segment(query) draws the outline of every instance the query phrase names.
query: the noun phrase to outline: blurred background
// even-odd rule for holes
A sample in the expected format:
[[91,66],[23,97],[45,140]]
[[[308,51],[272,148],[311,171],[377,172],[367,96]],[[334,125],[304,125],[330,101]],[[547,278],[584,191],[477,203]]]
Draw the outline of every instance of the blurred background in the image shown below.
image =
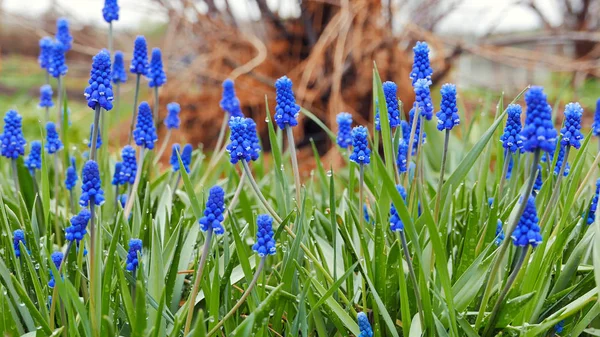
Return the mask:
[[[448,82],[457,83],[463,123],[467,125],[481,114],[492,114],[502,91],[507,103],[529,84],[544,85],[552,102],[557,102],[561,108],[569,101],[579,101],[585,108],[586,127],[590,124],[600,91],[600,0],[232,0],[119,0],[121,18],[115,24],[115,49],[125,51],[128,64],[136,34],[148,37],[149,47],[161,47],[169,81],[160,91],[161,116],[165,116],[167,102],[176,101],[182,105],[182,126],[171,142],[203,143],[209,149],[215,144],[223,114],[219,106],[221,82],[227,78],[234,78],[244,114],[258,120],[265,119],[265,95],[272,112],[275,105],[273,83],[282,74],[292,78],[298,102],[335,130],[335,115],[341,111],[351,112],[357,124],[372,124],[372,73],[374,61],[383,79],[397,82],[406,113],[414,100],[409,78],[415,41],[427,41],[431,49],[434,105],[439,104],[439,85]],[[72,122],[91,121],[92,113],[84,104],[83,90],[87,82],[92,56],[107,45],[108,25],[102,19],[103,0],[0,0],[0,111],[16,107],[29,122],[37,122],[43,111],[36,108],[40,86],[45,76],[37,64],[38,42],[42,36],[54,36],[56,17],[68,17],[75,46],[67,55],[68,72],[66,82]],[[328,156],[331,145],[325,133],[309,118],[301,117],[300,127],[294,129],[302,154],[311,154],[310,140],[314,141],[321,155]],[[125,141],[132,111],[133,85],[132,76],[123,88],[120,110],[111,112],[111,137]],[[144,82],[140,99],[153,102],[151,91]],[[85,143],[88,137],[87,127],[76,137]],[[259,131],[266,137],[266,125],[258,122]],[[165,130],[159,128],[159,140]]]

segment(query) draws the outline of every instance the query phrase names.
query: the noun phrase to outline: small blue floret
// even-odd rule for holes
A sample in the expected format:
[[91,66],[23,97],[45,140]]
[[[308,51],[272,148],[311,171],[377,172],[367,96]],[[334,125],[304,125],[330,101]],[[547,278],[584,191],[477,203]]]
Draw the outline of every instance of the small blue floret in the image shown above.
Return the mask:
[[136,37],[134,44],[134,49],[133,56],[131,61],[130,70],[131,73],[141,75],[146,75],[148,71],[148,64],[147,45],[145,37],[140,35]]
[[52,88],[50,85],[46,84],[40,87],[40,100],[38,106],[40,107],[44,107],[49,108],[54,106],[52,99],[53,93]]
[[48,154],[53,154],[63,149],[63,145],[56,130],[56,125],[52,122],[47,122],[46,126],[47,136],[45,146],[45,148]]
[[116,51],[114,56],[114,60],[112,70],[111,76],[113,84],[124,83],[127,81],[127,74],[125,70],[124,61],[124,56],[122,52],[120,51]]
[[25,235],[23,231],[24,230],[18,229],[13,232],[13,245],[15,253],[15,254],[17,258],[21,256],[20,243],[22,242],[25,247],[26,244]]
[[527,108],[525,124],[519,136],[523,142],[523,149],[528,152],[534,152],[538,150],[549,152],[553,151],[556,143],[557,133],[552,122],[552,109],[547,102],[547,98],[543,91],[543,88],[534,86],[529,89],[525,95],[525,100]]
[[41,169],[41,150],[42,146],[41,142],[36,140],[31,142],[30,151],[28,157],[24,160],[24,164],[29,170],[33,174],[37,169]]
[[429,48],[427,43],[418,41],[413,49],[414,58],[412,70],[410,74],[410,78],[412,82],[413,87],[418,79],[425,79],[430,82],[433,71],[430,65],[429,52]]
[[103,17],[105,21],[109,23],[113,21],[117,21],[119,18],[119,7],[117,1],[118,0],[105,0],[103,9],[102,10]]
[[415,105],[423,117],[428,120],[431,120],[433,115],[433,109],[434,111],[429,85],[430,87],[430,81],[423,79],[418,79],[414,85],[415,97]]
[[122,148],[121,155],[122,159],[121,168],[119,172],[119,185],[132,184],[134,183],[138,167],[137,166],[136,151],[131,145],[127,145]]
[[357,314],[357,318],[359,329],[360,329],[360,333],[358,337],[373,337],[373,331],[368,318],[366,314],[364,312],[360,312]]
[[142,240],[134,238],[129,241],[129,250],[127,255],[126,266],[126,270],[134,273],[139,265],[139,260],[138,253],[141,258],[143,243],[142,245]]

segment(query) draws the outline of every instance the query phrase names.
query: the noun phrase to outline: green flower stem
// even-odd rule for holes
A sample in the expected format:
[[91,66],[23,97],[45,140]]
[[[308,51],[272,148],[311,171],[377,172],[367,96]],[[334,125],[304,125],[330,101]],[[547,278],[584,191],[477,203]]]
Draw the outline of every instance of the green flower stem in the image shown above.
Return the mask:
[[15,189],[17,198],[17,201],[19,198],[20,190],[20,186],[18,178],[17,159],[12,159],[11,162],[12,171],[13,179],[15,185]]
[[50,117],[49,108],[47,105],[45,108],[45,121],[46,123],[50,121]]
[[232,198],[229,203],[229,207],[227,209],[227,213],[225,213],[224,218],[224,222],[226,218],[227,219],[228,215],[232,214],[239,199],[239,197],[243,188],[244,182],[246,178],[246,171],[242,171],[242,174],[239,182],[235,192]]
[[127,144],[131,144],[133,131],[136,120],[137,112],[137,105],[139,92],[140,82],[140,74],[136,74],[136,82],[134,94],[133,110],[132,115],[132,120],[131,120],[129,133],[128,140]]
[[166,148],[170,138],[172,130],[169,128],[167,131],[164,139],[154,161],[154,165],[156,165],[163,154]]
[[[56,299],[58,299],[58,292],[56,284],[52,291],[52,299],[50,307],[50,321],[49,319],[51,329],[54,329],[54,318],[56,309],[55,308]],[[66,263],[69,253],[73,243],[73,241],[70,241],[68,245],[64,254],[64,257],[58,269],[59,273],[59,277],[61,277],[63,268]]]
[[119,186],[117,185],[115,185],[115,193],[114,204],[115,216],[118,212],[119,194]]
[[113,45],[113,26],[112,22],[113,21],[109,22],[108,40],[108,44],[109,56],[110,54],[112,59]]
[[257,267],[253,278],[251,282],[248,287],[234,307],[219,321],[215,327],[208,332],[207,336],[209,337],[217,333],[218,331],[223,325],[227,319],[231,318],[235,313],[241,306],[245,301],[257,283],[259,277],[264,267],[266,259],[266,256],[262,256],[259,264]]
[[442,159],[440,171],[440,175],[439,179],[437,192],[436,197],[435,211],[435,215],[436,223],[439,219],[439,214],[441,198],[441,194],[444,180],[445,166],[447,158],[448,146],[449,144],[450,130],[445,129],[445,138],[443,150],[442,155]]
[[180,172],[179,172],[176,179],[175,184],[173,188],[172,195],[173,197],[175,194],[182,177]]
[[137,166],[136,176],[130,192],[127,199],[127,203],[124,211],[124,215],[125,219],[128,219],[132,209],[140,180],[142,175],[145,147],[140,147],[139,156]]
[[63,86],[62,75],[57,78],[58,102],[57,109],[57,120],[56,127],[60,129],[61,124],[62,116],[61,112],[63,108]]
[[[499,312],[509,291],[513,284],[524,262],[529,250],[529,246],[527,246],[522,249],[514,268],[497,300],[495,305],[491,313],[485,330],[483,334],[484,337],[491,335],[495,327]],[[509,239],[504,241],[510,241]]]
[[554,207],[558,199],[559,195],[560,187],[564,174],[568,160],[570,149],[568,145],[565,150],[565,153],[553,191],[540,222],[541,225],[544,226],[553,212],[555,207]]
[[[364,164],[360,163],[359,166],[359,200],[358,204],[359,214],[359,230],[364,232],[364,222],[363,224],[364,216],[363,212],[364,186]],[[364,278],[361,278],[362,284],[361,286],[362,288],[361,294],[362,293],[363,310],[367,310],[367,305],[366,284]],[[361,258],[364,258],[364,252],[361,244],[360,250]]]
[[153,119],[155,125],[158,125],[159,121],[159,87],[157,86],[155,87],[154,88],[154,100]]
[[191,294],[188,300],[188,312],[184,332],[184,336],[187,336],[190,329],[193,317],[196,297],[198,293],[203,272],[209,253],[211,240],[213,232],[212,227],[209,227],[206,234],[205,241],[200,259],[198,266],[194,284],[192,289]]
[[244,171],[249,181],[257,196],[263,205],[271,215],[278,223],[282,223],[283,221],[281,218],[268,202],[260,190],[260,189],[253,177],[247,162],[246,160],[242,159],[242,163]]
[[56,151],[53,155],[54,159],[54,190],[55,208],[54,212],[55,214],[54,219],[55,231],[55,235],[58,245],[60,246],[62,245],[60,232],[59,219],[58,211],[59,201],[59,183],[58,185],[59,177],[59,159],[58,154]]
[[583,190],[587,187],[587,183],[595,172],[600,161],[600,151],[599,151],[594,160],[581,184],[575,194],[574,200],[579,200],[580,197]]
[[100,304],[101,306],[101,259],[96,258],[98,256],[97,248],[103,249],[102,248],[99,241],[100,233],[97,233],[96,227],[95,198],[91,197],[89,201],[89,207],[91,215],[90,220],[90,248],[89,255],[90,273],[89,277],[90,293],[89,303],[90,313],[90,320],[92,324],[92,329],[99,337],[100,333],[100,327],[101,321],[99,316],[101,313]]
[[[413,284],[413,287],[418,308],[420,321],[422,330],[426,330],[424,318],[424,314],[421,297],[419,291],[419,287],[414,270],[407,243],[405,235],[403,230],[399,230],[398,233],[402,246],[403,253],[408,265],[410,279]],[[402,268],[402,265],[399,267]]]
[[101,107],[98,103],[95,108],[94,121],[93,127],[92,130],[92,136],[90,152],[90,159],[94,161],[96,161],[97,155],[97,141],[99,130],[99,123],[101,111]]
[[290,126],[286,126],[285,128],[287,135],[288,141],[288,145],[290,153],[295,182],[296,194],[296,202],[298,206],[301,204],[300,189],[301,188],[300,177],[297,159],[296,148],[292,129]]
[[[497,196],[498,199],[502,199],[503,195],[503,191],[506,180],[506,176],[508,172],[508,168],[511,160],[511,155],[509,151],[505,150],[503,167],[500,179]],[[501,200],[496,200],[494,204],[499,205],[500,201]]]
[[[511,240],[506,239],[503,242],[496,256],[490,272],[487,284],[484,292],[475,324],[475,330],[478,331],[481,325],[486,307],[492,292],[494,281],[497,275]],[[527,181],[527,185],[522,195],[522,200],[518,204],[518,208],[514,218],[512,220],[511,224],[507,228],[506,235],[507,239],[511,236],[525,209],[527,202],[527,197],[531,195],[537,174],[537,167],[541,156],[541,152],[539,149],[534,152],[529,176]]]
[[417,124],[420,122],[420,118],[419,109],[415,107],[415,114],[414,112],[413,122],[411,126],[411,129],[409,141],[407,153],[407,171],[404,177],[405,179],[404,184],[402,185],[407,186],[408,178],[410,170],[410,166],[412,151],[414,144],[413,145],[415,136]]
[[226,152],[226,147],[224,146],[217,154],[212,156],[207,167],[204,171],[204,173],[200,181],[199,185],[204,185],[204,184],[209,176],[213,171],[213,169]]
[[70,204],[71,213],[74,215],[76,211],[75,207],[75,203],[74,194],[72,190],[72,188],[69,192],[69,196]]
[[[229,113],[225,113],[224,116],[221,126],[216,145],[214,149],[214,153],[218,153],[223,145],[224,138],[226,131],[228,123],[230,117]],[[213,156],[209,162],[209,166],[213,163],[216,158]]]

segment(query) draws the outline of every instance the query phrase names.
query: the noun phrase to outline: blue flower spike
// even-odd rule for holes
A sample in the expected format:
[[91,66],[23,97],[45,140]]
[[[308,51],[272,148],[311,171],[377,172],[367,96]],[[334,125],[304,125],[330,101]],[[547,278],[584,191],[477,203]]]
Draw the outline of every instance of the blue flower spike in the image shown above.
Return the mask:
[[[394,82],[386,81],[382,85],[384,95],[388,114],[389,125],[391,129],[398,127],[400,124],[400,113],[397,94],[397,86]],[[376,128],[379,132],[381,128],[380,123],[376,123]]]
[[71,158],[71,165],[69,165],[66,171],[66,175],[65,184],[66,188],[70,191],[75,187],[77,180],[78,182],[78,177],[75,165],[75,161],[74,158]]
[[276,252],[276,243],[274,237],[274,233],[272,225],[273,220],[272,217],[266,214],[261,214],[257,216],[257,223],[256,242],[252,248],[261,258],[268,255],[274,255]]
[[191,144],[188,144],[184,145],[183,150],[181,154],[181,159],[183,163],[185,169],[187,173],[190,173],[190,169],[193,149]]
[[587,219],[586,221],[587,225],[591,225],[595,221],[598,204],[598,203],[600,196],[600,179],[598,179],[596,183],[596,187],[593,199],[591,200],[589,209]]
[[170,163],[172,167],[173,172],[178,172],[180,168],[178,156],[178,152],[180,157],[181,155],[181,145],[176,143],[172,145],[172,153],[170,159]]
[[352,141],[353,151],[349,158],[351,162],[352,161],[360,165],[366,164],[370,164],[370,155],[371,151],[368,147],[367,128],[363,126],[358,126],[352,129]]
[[52,41],[50,49],[50,53],[49,64],[47,69],[49,73],[53,78],[58,78],[67,74],[68,68],[66,64],[65,53],[63,46],[60,42],[56,41]]
[[[101,132],[99,132],[97,133],[96,142],[96,149],[102,148],[101,147],[102,143]],[[90,126],[90,133],[88,143],[88,147],[91,148],[92,144],[92,139],[94,124],[93,122]]]
[[147,102],[142,102],[139,106],[138,111],[136,127],[133,132],[133,137],[135,142],[138,146],[146,148],[150,150],[154,148],[154,144],[157,140],[157,135],[155,126],[154,126],[152,110]]
[[126,207],[127,197],[128,197],[127,194],[122,194],[118,196],[119,203],[120,203],[122,208],[124,208]]
[[49,108],[54,106],[52,99],[53,93],[52,88],[49,84],[45,84],[40,87],[40,100],[38,106],[42,108]]
[[415,105],[418,107],[419,111],[424,118],[431,121],[433,114],[433,109],[434,111],[429,85],[430,87],[431,82],[425,79],[418,79],[414,85],[415,97]]
[[21,256],[20,243],[22,242],[25,247],[26,244],[25,235],[23,231],[24,230],[18,229],[13,232],[13,245],[16,257],[18,258]]
[[63,149],[63,145],[60,139],[54,123],[52,122],[47,122],[46,126],[47,136],[45,146],[45,148],[48,154],[53,154]]
[[0,141],[1,147],[0,154],[5,157],[11,159],[16,159],[20,156],[24,155],[24,146],[27,144],[22,132],[22,117],[18,114],[16,110],[9,110],[4,117],[5,126],[4,124],[4,132],[0,136]]
[[360,334],[356,337],[373,337],[373,331],[368,318],[366,314],[364,312],[360,312],[357,315],[357,319],[359,328],[360,330]]
[[65,53],[71,50],[73,38],[70,33],[69,28],[69,21],[65,18],[59,18],[56,23],[57,27],[56,40],[61,43],[62,48]]
[[536,180],[535,180],[533,189],[534,191],[538,191],[541,190],[543,184],[542,175],[542,167],[539,163],[537,172]]
[[87,208],[83,208],[77,215],[73,216],[70,220],[71,225],[65,229],[66,235],[66,239],[69,241],[76,241],[78,245],[79,243],[84,237],[87,232],[87,226],[92,214],[90,212]]
[[167,104],[167,109],[168,113],[167,116],[164,121],[165,126],[169,129],[179,129],[180,125],[180,119],[179,115],[181,110],[181,108],[179,104],[175,102],[170,102],[172,103]]
[[[418,146],[419,139],[422,138],[422,144],[426,143],[426,134],[424,130],[422,130],[422,125],[423,121],[422,118],[415,118],[415,114],[416,110],[415,107],[417,103],[415,102],[412,109],[409,112],[409,117],[410,123],[409,125],[412,131],[412,125],[416,122],[417,124],[415,128],[415,133],[413,141],[413,148],[410,155],[416,155],[416,153]],[[410,130],[406,139],[408,145],[410,138]],[[421,134],[422,131],[422,136]]]
[[104,193],[101,187],[101,182],[98,165],[95,161],[90,160],[85,163],[82,172],[82,191],[79,203],[81,207],[86,207],[93,203],[98,206],[102,205],[105,201],[104,197]]
[[127,255],[126,266],[126,270],[135,273],[139,264],[139,260],[138,253],[141,257],[143,244],[141,239],[134,238],[129,241],[129,250]]
[[529,196],[527,201],[521,200],[521,202],[527,202],[524,212],[511,236],[513,240],[514,245],[524,247],[528,245],[535,247],[542,242],[542,241],[535,202],[535,198],[533,196]]
[[122,160],[121,164],[121,168],[119,172],[119,185],[131,184],[132,185],[135,181],[135,179],[138,167],[137,168],[136,151],[131,145],[127,145],[122,148],[121,154]]
[[105,50],[103,50],[93,57],[92,67],[90,73],[90,78],[88,82],[89,86],[85,88],[84,95],[87,100],[88,107],[95,110],[97,106],[99,106],[107,111],[113,109],[113,101],[114,97],[112,89],[111,76],[111,61],[109,53]]
[[[59,269],[63,259],[64,255],[61,251],[56,251],[51,254],[51,259],[57,269]],[[50,272],[50,279],[48,283],[49,288],[54,288],[55,284],[55,279],[51,269]]]
[[[402,221],[400,217],[394,204],[392,203],[390,211],[390,228],[392,232],[402,231],[404,230],[404,226]],[[396,187],[403,200],[405,200],[407,195],[406,191],[403,186],[399,185],[396,186]]]
[[122,162],[116,162],[115,165],[113,177],[111,183],[112,185],[117,186],[121,185],[120,177],[120,173],[122,169],[123,165]]
[[430,83],[433,71],[430,65],[429,52],[429,45],[425,42],[417,42],[413,50],[414,54],[414,58],[412,70],[410,74],[410,78],[412,82],[413,87],[418,79],[425,79]]
[[565,118],[564,125],[560,133],[562,137],[561,142],[561,146],[571,146],[577,149],[579,149],[581,145],[581,141],[584,137],[580,130],[581,130],[581,120],[583,113],[583,109],[579,103],[568,103],[565,108],[565,113],[564,111]]
[[230,141],[226,148],[227,151],[230,155],[230,163],[235,164],[242,159],[248,162],[257,159],[260,148],[258,144],[258,139],[256,132],[255,124],[250,118],[238,117],[230,117],[229,126],[231,130]]
[[456,126],[460,124],[460,118],[458,114],[458,109],[456,103],[457,98],[456,87],[454,84],[447,83],[442,86],[440,91],[442,97],[440,107],[440,111],[436,115],[438,120],[437,129],[441,131],[444,130],[451,130]]
[[337,115],[336,119],[338,126],[338,131],[336,140],[338,145],[342,148],[347,149],[352,143],[351,131],[352,127],[352,115],[346,112],[342,112]]
[[30,151],[28,157],[24,160],[24,164],[29,170],[33,174],[37,170],[41,169],[41,152],[42,146],[41,142],[36,140],[31,142]]
[[554,333],[558,335],[564,331],[564,327],[565,323],[564,320],[560,320],[554,327]]
[[408,158],[407,159],[408,153],[408,147],[409,145],[404,138],[400,138],[399,141],[397,159],[396,157],[396,162],[398,169],[399,172],[402,173],[407,172],[408,168],[407,162]]
[[130,67],[130,72],[134,74],[141,75],[146,75],[148,71],[148,58],[147,45],[145,37],[140,35],[136,37],[134,44],[134,49],[133,56]]
[[523,148],[523,143],[520,137],[520,135],[522,128],[521,121],[521,117],[522,109],[520,105],[516,104],[510,104],[507,108],[507,119],[503,134],[501,135],[500,140],[504,148],[512,153],[514,153]]
[[[561,166],[562,168],[563,161],[568,160],[568,158],[565,158],[566,152],[566,147],[561,145],[559,150],[558,155],[554,169],[554,175],[557,176],[560,172]],[[565,169],[563,173],[563,177],[569,176],[568,175],[570,171],[570,164],[567,162],[565,165]]]
[[48,70],[51,65],[53,54],[53,41],[51,37],[46,36],[40,39],[39,43],[39,47],[40,51],[38,58],[38,63],[42,69]]
[[113,83],[116,84],[125,83],[127,80],[127,74],[125,70],[124,61],[124,56],[122,51],[116,51],[114,55],[114,61],[112,65],[112,69],[111,78]]
[[118,0],[105,0],[103,9],[102,10],[103,17],[106,22],[110,23],[113,21],[118,21],[119,17],[119,7],[117,1]]
[[300,106],[296,102],[295,96],[292,89],[293,83],[286,75],[277,80],[275,84],[276,94],[276,105],[274,118],[279,128],[283,129],[287,126],[293,127],[298,125],[297,119],[300,110]]
[[501,220],[499,219],[498,218],[495,234],[495,241],[494,241],[497,246],[500,246],[505,238],[505,235],[503,229],[503,224]]
[[525,101],[527,105],[525,124],[519,136],[523,142],[523,149],[528,152],[534,152],[538,150],[549,152],[554,151],[556,142],[557,134],[552,121],[552,109],[547,101],[547,97],[542,87],[532,86],[525,94]]
[[244,117],[240,106],[240,102],[236,94],[234,85],[234,81],[230,79],[226,79],[222,84],[223,91],[222,92],[222,98],[220,102],[220,106],[225,112],[229,114],[229,117]]
[[167,79],[166,75],[163,69],[163,65],[161,51],[159,48],[153,48],[152,53],[151,59],[148,71],[147,76],[149,80],[149,87],[153,88],[154,87],[160,87],[166,83]]
[[599,98],[596,103],[596,108],[594,116],[594,120],[592,126],[592,131],[594,136],[600,136],[600,98]]
[[206,203],[206,207],[204,211],[204,216],[198,220],[202,231],[213,230],[215,234],[223,234],[224,230],[222,223],[224,219],[225,206],[224,201],[225,191],[219,186],[217,185],[212,187],[209,191],[208,199]]

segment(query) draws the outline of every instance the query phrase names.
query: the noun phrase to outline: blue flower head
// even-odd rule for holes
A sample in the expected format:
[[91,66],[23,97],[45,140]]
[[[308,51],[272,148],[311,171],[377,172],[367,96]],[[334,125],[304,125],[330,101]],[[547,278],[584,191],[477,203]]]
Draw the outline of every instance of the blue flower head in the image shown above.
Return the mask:
[[167,105],[168,114],[164,121],[165,126],[169,129],[179,129],[180,125],[180,121],[179,114],[180,113],[181,109],[179,104],[175,102],[172,102],[168,104]]
[[139,106],[136,127],[133,132],[133,136],[136,144],[139,146],[144,147],[150,150],[154,148],[154,144],[157,140],[157,136],[156,129],[154,125],[153,116],[150,106],[147,102],[142,102]]
[[32,141],[31,144],[30,151],[28,156],[24,161],[24,165],[28,168],[31,173],[35,172],[36,169],[41,169],[41,150],[42,146],[41,142],[36,140],[37,141]]
[[495,241],[494,241],[497,246],[501,245],[501,244],[505,238],[505,235],[503,229],[503,224],[501,220],[499,219],[498,218],[497,223],[495,235]]
[[360,312],[357,314],[357,318],[359,329],[360,329],[360,333],[358,337],[373,337],[373,331],[368,318],[366,314],[364,312]]
[[352,139],[351,136],[352,114],[346,112],[342,112],[337,115],[336,119],[338,126],[337,140],[337,144],[342,148],[348,148],[351,144]]
[[51,37],[44,37],[40,39],[39,44],[40,52],[38,58],[38,63],[42,69],[48,70],[51,64],[53,55],[53,41]]
[[121,153],[122,161],[122,165],[119,174],[119,184],[122,185],[129,184],[133,185],[137,171],[136,151],[131,145],[127,145],[123,147]]
[[363,213],[364,219],[366,223],[371,223],[368,208],[366,203],[363,203]]
[[78,177],[75,165],[75,161],[73,157],[71,159],[71,165],[67,168],[66,173],[66,178],[65,182],[66,188],[70,191],[75,187],[77,180],[78,182]]
[[521,139],[523,142],[523,149],[528,152],[532,152],[539,150],[550,152],[554,150],[556,142],[557,133],[553,125],[551,117],[552,109],[547,102],[547,96],[543,93],[543,88],[534,86],[529,89],[525,95],[525,100],[527,108],[525,124],[520,134]]
[[248,118],[246,122],[248,126],[248,128],[250,135],[250,142],[252,146],[251,157],[252,161],[256,161],[259,157],[262,149],[260,145],[260,142],[256,128],[256,124],[253,119],[249,118]]
[[119,7],[117,1],[118,0],[105,0],[103,9],[102,10],[103,17],[106,22],[110,23],[113,21],[117,21],[119,18]]
[[[564,160],[568,160],[568,158],[565,158],[566,151],[565,150],[565,146],[560,146],[559,153],[558,151],[558,156],[555,167],[554,168],[554,175],[558,175],[560,173],[560,169],[562,165]],[[565,169],[563,175],[563,176],[567,177],[570,171],[570,164],[567,162],[565,165]]]
[[[390,128],[394,128],[400,125],[400,113],[397,95],[397,85],[393,82],[387,81],[382,84],[383,91],[388,112],[388,116]],[[382,129],[380,123],[376,123],[376,128],[378,131]]]
[[292,88],[293,83],[286,75],[277,80],[275,84],[276,94],[276,100],[277,104],[275,110],[275,114],[274,118],[278,126],[283,129],[287,126],[293,127],[298,125],[297,118],[301,107],[297,104]]
[[434,110],[432,101],[429,87],[431,82],[427,80],[423,79],[419,79],[414,85],[415,97],[415,105],[418,107],[419,111],[424,118],[431,121],[433,114],[433,110]]
[[512,234],[513,243],[517,246],[522,246],[524,247],[528,245],[535,247],[542,242],[542,238],[540,234],[540,228],[538,224],[538,219],[535,202],[535,198],[530,195],[527,201],[521,200],[521,202],[527,202],[525,209],[515,229]]
[[541,190],[543,184],[542,175],[542,167],[539,163],[538,165],[538,169],[536,179],[534,183],[534,188],[533,186],[534,191],[538,191]]
[[444,130],[451,130],[455,126],[459,125],[460,121],[460,118],[458,114],[458,109],[456,103],[456,86],[453,84],[447,83],[442,86],[440,91],[442,97],[440,107],[440,111],[436,115],[438,120],[437,129],[441,131]]
[[73,216],[70,220],[71,225],[65,229],[66,235],[66,239],[69,241],[75,241],[78,243],[82,240],[87,232],[87,226],[92,214],[90,212],[87,208],[83,208],[77,215]]
[[516,104],[510,104],[507,108],[507,121],[504,129],[504,133],[501,135],[500,140],[502,143],[503,147],[513,153],[517,152],[517,150],[522,149],[523,145],[520,135],[522,127],[521,124],[521,115],[522,109],[520,105]]
[[127,194],[122,194],[118,196],[119,203],[120,203],[122,208],[125,208],[127,201]]
[[181,157],[184,167],[187,173],[191,172],[190,171],[190,168],[192,156],[193,149],[191,144],[187,144],[185,145],[184,145]]
[[[419,139],[422,138],[422,144],[426,143],[426,134],[424,130],[422,130],[422,125],[423,121],[422,118],[415,118],[415,111],[416,101],[412,109],[409,111],[410,127],[412,131],[412,125],[416,122],[415,132],[413,142],[413,147],[411,155],[415,156],[418,146]],[[410,140],[410,131],[406,139]],[[422,131],[422,136],[420,135]]]
[[[57,270],[60,269],[64,255],[61,251],[56,251],[51,254],[51,259],[55,266]],[[50,272],[50,279],[48,283],[49,288],[54,288],[55,284],[55,279],[51,269]]]
[[112,72],[111,74],[113,84],[124,83],[127,81],[127,74],[125,70],[124,61],[124,54],[120,51],[116,51],[114,55],[114,61],[112,67]]
[[141,75],[146,75],[148,71],[148,64],[147,45],[145,37],[140,35],[136,37],[134,44],[134,48],[133,57],[131,61],[130,70],[131,73]]
[[[400,217],[394,204],[392,203],[390,211],[390,227],[391,231],[395,232],[404,230],[404,226],[402,221]],[[407,195],[406,191],[403,186],[399,185],[396,186],[396,187],[403,200],[405,200]]]
[[45,148],[48,154],[53,154],[63,149],[63,145],[56,130],[56,125],[52,122],[47,122],[46,126],[47,136],[45,146]]
[[88,105],[91,109],[95,109],[98,105],[106,110],[111,110],[113,106],[112,102],[114,98],[112,89],[111,76],[111,62],[109,53],[105,50],[103,50],[93,57],[92,67],[90,73],[89,86],[85,89],[84,94],[87,100]]
[[180,168],[178,157],[178,152],[180,157],[181,155],[181,148],[179,144],[176,143],[172,145],[172,153],[170,159],[170,163],[172,167],[173,172],[178,172]]
[[564,328],[564,320],[560,320],[554,327],[554,332],[555,334],[559,334],[563,332]]
[[250,161],[258,159],[258,151],[260,151],[255,125],[251,119],[242,117],[230,117],[229,126],[231,130],[230,141],[226,148],[230,155],[230,163],[235,164],[240,160]]
[[57,27],[56,40],[60,42],[61,45],[64,52],[71,51],[73,38],[70,33],[69,28],[69,21],[65,18],[59,18],[56,23]]
[[222,84],[223,91],[222,92],[222,98],[220,102],[220,106],[225,112],[229,114],[229,117],[243,117],[243,113],[242,113],[239,100],[236,94],[233,80],[227,78]]
[[41,107],[45,107],[49,108],[54,106],[52,99],[53,93],[52,88],[50,85],[46,84],[40,87],[40,100],[38,106]]
[[116,162],[115,165],[113,177],[111,183],[111,184],[115,186],[119,186],[121,184],[120,179],[120,173],[122,169],[122,165],[123,166],[121,162]]
[[161,51],[159,48],[153,48],[152,53],[151,60],[147,74],[149,81],[149,87],[159,87],[166,83],[167,79],[166,75],[163,69],[163,65]]
[[430,82],[433,71],[430,65],[429,54],[429,48],[427,42],[417,42],[413,50],[414,54],[414,58],[412,70],[410,74],[410,78],[412,82],[413,87],[418,79],[425,79]]
[[98,165],[95,161],[90,160],[85,163],[82,172],[82,192],[80,198],[79,204],[83,207],[87,207],[91,202],[98,206],[104,204],[104,193],[101,187],[101,182]]
[[591,200],[587,218],[587,225],[591,225],[595,221],[596,213],[598,205],[598,201],[600,197],[600,179],[598,179],[596,183],[596,187],[593,199]]
[[126,266],[126,270],[134,273],[139,265],[138,252],[141,257],[142,251],[142,246],[143,248],[142,240],[134,238],[129,241],[129,250],[127,255]]
[[27,144],[22,132],[22,117],[18,114],[16,110],[9,110],[4,117],[5,126],[4,124],[4,133],[0,134],[1,154],[3,156],[10,159],[16,159],[20,156],[24,155],[24,146]]
[[400,173],[402,173],[407,172],[408,168],[407,165],[408,147],[409,145],[404,138],[400,138],[399,141],[397,158],[396,159],[397,166]]
[[223,216],[225,210],[224,199],[225,192],[220,186],[216,185],[210,189],[208,199],[206,203],[206,207],[204,211],[204,216],[199,219],[200,228],[204,231],[213,230],[215,234],[224,234],[224,229],[222,225],[222,221],[224,220],[224,214]]
[[276,243],[274,237],[274,232],[272,226],[273,221],[272,217],[266,214],[261,214],[257,216],[257,223],[256,242],[252,248],[261,258],[267,255],[274,255],[276,252]]
[[59,78],[67,73],[68,69],[65,58],[65,51],[62,44],[57,41],[53,41],[51,45],[50,52],[49,64],[47,69],[49,74],[55,78]]
[[352,129],[352,139],[353,151],[349,158],[351,162],[352,161],[360,165],[370,163],[370,155],[371,151],[368,147],[367,128],[363,126],[358,126]]
[[25,247],[26,244],[24,231],[20,229],[18,229],[13,232],[13,245],[15,253],[15,254],[17,258],[21,256],[20,243],[22,242]]
[[571,146],[577,149],[579,149],[581,145],[581,141],[584,137],[580,130],[581,128],[581,120],[583,112],[583,109],[579,103],[570,103],[566,105],[564,115],[565,113],[565,118],[564,125],[560,133],[562,137],[561,142],[561,146]]
[[594,116],[594,120],[592,126],[592,131],[594,136],[600,136],[600,98],[599,98],[596,103],[596,108]]
[[408,144],[410,139],[411,127],[407,121],[403,120],[401,120],[400,125],[402,133],[402,137],[406,142]]
[[[101,134],[100,130],[98,130],[96,140],[96,149],[97,149],[101,148],[102,142]],[[91,148],[92,144],[92,140],[94,124],[93,122],[90,126],[90,134],[88,142],[88,147]]]

